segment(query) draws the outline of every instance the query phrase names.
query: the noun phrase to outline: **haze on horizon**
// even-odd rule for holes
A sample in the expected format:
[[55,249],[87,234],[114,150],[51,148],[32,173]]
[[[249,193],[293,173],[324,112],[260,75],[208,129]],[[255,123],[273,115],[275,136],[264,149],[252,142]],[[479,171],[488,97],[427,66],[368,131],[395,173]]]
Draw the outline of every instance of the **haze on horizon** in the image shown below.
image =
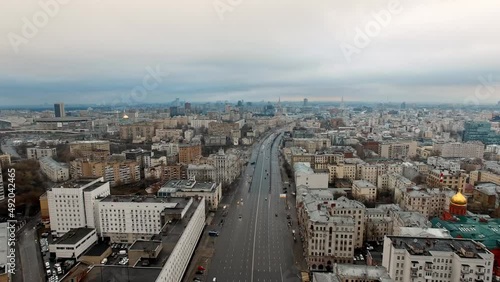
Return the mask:
[[[215,101],[219,100],[272,101],[299,101],[306,97],[311,101],[339,101],[343,95],[347,101],[432,102],[460,103],[475,96],[480,104],[497,103],[500,98],[500,20],[497,14],[500,2],[493,0],[474,2],[463,0],[401,0],[397,1],[383,0],[364,1],[320,0],[314,2],[282,0],[271,1],[253,0],[158,1],[154,0],[64,0],[68,4],[58,4],[58,10],[48,17],[47,23],[28,38],[22,34],[27,21],[33,22],[33,16],[44,11],[39,4],[62,0],[0,1],[0,105],[35,105],[63,101],[68,104],[108,104],[129,96],[135,87],[141,87],[152,68],[162,73],[159,80],[149,80],[146,94],[137,99],[145,103],[159,103],[171,101],[177,97],[187,101]],[[362,47],[354,39],[374,26],[374,21],[379,27]],[[346,46],[356,48],[356,52],[346,57]],[[484,88],[478,98],[478,87]]]

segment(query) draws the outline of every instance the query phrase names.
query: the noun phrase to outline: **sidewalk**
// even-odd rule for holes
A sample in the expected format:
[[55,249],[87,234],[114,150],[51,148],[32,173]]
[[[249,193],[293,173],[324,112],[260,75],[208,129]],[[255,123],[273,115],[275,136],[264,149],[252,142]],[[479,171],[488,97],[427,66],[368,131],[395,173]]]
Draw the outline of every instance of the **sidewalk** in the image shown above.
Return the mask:
[[289,179],[284,168],[284,158],[280,153],[279,157],[280,161],[280,168],[282,181],[283,183],[288,182],[290,185],[289,189],[287,189],[287,198],[288,204],[290,208],[289,212],[292,219],[292,228],[296,230],[296,235],[297,241],[293,246],[293,250],[295,262],[295,266],[299,269],[299,272],[304,271],[308,271],[308,267],[304,255],[303,245],[300,236],[297,216],[296,203],[296,198],[291,193],[296,191],[295,183],[293,179]]

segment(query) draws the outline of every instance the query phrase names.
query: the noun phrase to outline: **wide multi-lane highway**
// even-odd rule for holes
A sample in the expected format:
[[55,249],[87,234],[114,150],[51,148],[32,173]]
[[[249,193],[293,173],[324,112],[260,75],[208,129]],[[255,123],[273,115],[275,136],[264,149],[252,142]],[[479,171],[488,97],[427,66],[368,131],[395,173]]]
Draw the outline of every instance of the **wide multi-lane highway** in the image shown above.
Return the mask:
[[295,265],[292,248],[294,243],[292,232],[293,227],[289,227],[287,221],[287,213],[292,212],[286,208],[285,199],[281,198],[282,186],[278,157],[281,135],[274,133],[264,140],[260,145],[255,148],[244,176],[252,184],[241,187],[235,194],[233,202],[226,207],[227,215],[224,219],[224,223],[213,229],[221,234],[217,237],[213,237],[216,251],[208,271],[208,282],[216,278],[218,282],[241,281],[253,282],[274,281],[299,281],[298,270]]

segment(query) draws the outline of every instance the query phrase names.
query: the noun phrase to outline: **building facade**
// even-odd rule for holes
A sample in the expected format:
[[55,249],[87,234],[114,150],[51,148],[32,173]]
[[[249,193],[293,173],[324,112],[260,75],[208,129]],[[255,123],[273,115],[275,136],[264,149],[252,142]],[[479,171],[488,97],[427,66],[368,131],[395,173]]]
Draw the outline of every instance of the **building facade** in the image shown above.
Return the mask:
[[100,197],[104,197],[110,195],[110,187],[108,182],[104,182],[103,177],[98,179],[82,180],[71,181],[52,188],[47,191],[47,198],[50,218],[51,230],[56,232],[60,235],[65,233],[71,229],[83,227],[94,228],[99,229],[95,220],[98,216],[97,203]]
[[383,264],[394,281],[414,281],[418,282],[433,281],[447,281],[451,282],[464,281],[492,281],[493,254],[480,243],[466,239],[432,238],[393,236],[387,236],[384,241]]
[[55,148],[51,148],[33,147],[31,148],[27,148],[27,158],[30,159],[34,159],[36,160],[40,159],[44,157],[51,157],[56,156],[56,150]]
[[77,141],[69,143],[70,154],[77,158],[82,158],[95,161],[101,160],[106,160],[110,155],[110,142],[101,140],[95,140],[91,141]]
[[59,182],[66,181],[70,178],[69,169],[67,165],[62,163],[57,162],[50,157],[42,157],[39,161],[41,170],[51,181],[55,182]]

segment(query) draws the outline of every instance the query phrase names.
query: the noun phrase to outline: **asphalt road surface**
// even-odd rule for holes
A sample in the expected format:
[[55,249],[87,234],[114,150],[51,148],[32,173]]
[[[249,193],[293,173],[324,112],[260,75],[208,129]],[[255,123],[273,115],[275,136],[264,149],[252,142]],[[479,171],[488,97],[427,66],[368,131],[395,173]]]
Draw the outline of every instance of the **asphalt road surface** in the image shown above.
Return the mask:
[[212,229],[220,232],[219,237],[212,237],[215,244],[215,255],[208,270],[207,281],[211,281],[215,278],[220,282],[237,281],[260,282],[269,281],[299,281],[299,271],[294,264],[293,247],[294,242],[292,232],[292,227],[288,227],[286,215],[291,211],[286,208],[285,199],[281,198],[282,188],[278,155],[280,136],[273,134],[265,140],[261,146],[254,149],[259,152],[256,159],[251,158],[250,162],[256,162],[250,175],[244,175],[248,179],[252,178],[251,186],[239,190],[235,195],[233,202],[227,207],[228,213],[224,220],[224,224]]
[[21,263],[20,269],[13,280],[18,281],[32,282],[45,281],[45,273],[42,264],[42,260],[40,251],[38,239],[36,233],[36,223],[39,221],[35,219],[28,222],[25,227],[23,231],[19,234],[18,247]]

